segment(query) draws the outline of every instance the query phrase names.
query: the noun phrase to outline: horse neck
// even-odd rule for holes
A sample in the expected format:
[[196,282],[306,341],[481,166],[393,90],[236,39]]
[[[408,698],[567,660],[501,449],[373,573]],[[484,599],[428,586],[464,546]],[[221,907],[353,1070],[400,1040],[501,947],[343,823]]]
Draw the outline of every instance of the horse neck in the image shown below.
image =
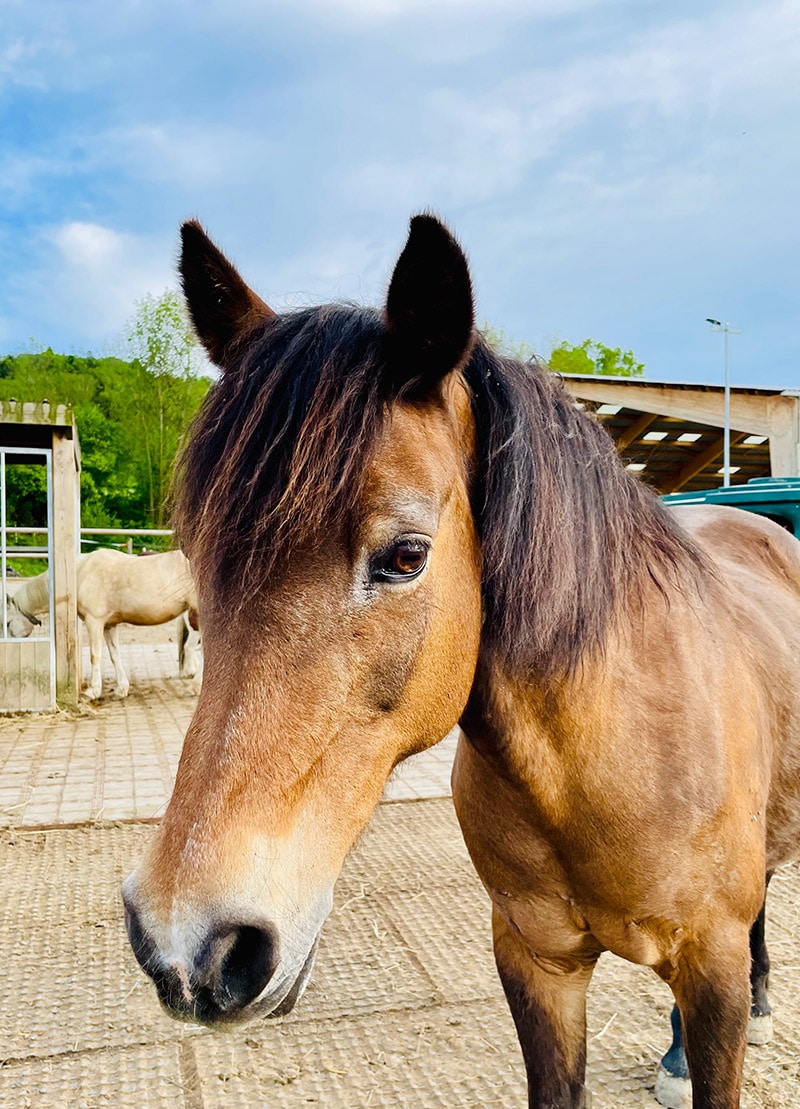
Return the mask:
[[594,417],[579,409],[559,378],[541,366],[500,358],[479,342],[463,374],[472,392],[477,444],[478,522],[484,558],[485,649],[510,673],[525,682],[555,680],[574,674],[605,645],[612,627],[655,581],[664,593],[702,564],[701,555],[649,489],[626,470],[609,435]]
[[49,607],[49,571],[40,574],[26,581],[17,591],[14,598],[18,608],[22,609],[32,614],[37,615],[47,611]]

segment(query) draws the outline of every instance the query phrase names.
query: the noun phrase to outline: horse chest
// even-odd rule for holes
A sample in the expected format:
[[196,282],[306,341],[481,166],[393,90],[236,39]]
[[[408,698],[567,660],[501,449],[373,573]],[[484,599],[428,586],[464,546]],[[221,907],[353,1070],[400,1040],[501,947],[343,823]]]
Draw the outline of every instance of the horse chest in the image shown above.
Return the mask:
[[578,958],[604,948],[638,964],[657,965],[670,961],[681,941],[682,932],[677,921],[681,891],[674,886],[672,869],[657,838],[650,835],[612,791],[601,791],[595,802],[591,768],[576,777],[555,763],[542,778],[532,775],[522,784],[486,761],[477,750],[463,741],[453,774],[454,800],[471,858],[497,910],[533,952],[545,959],[563,955]]

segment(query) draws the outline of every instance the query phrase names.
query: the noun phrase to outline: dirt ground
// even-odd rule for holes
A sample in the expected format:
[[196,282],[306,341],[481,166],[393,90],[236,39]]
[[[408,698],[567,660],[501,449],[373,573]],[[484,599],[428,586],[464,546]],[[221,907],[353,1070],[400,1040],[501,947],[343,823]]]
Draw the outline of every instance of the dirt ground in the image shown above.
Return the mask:
[[[49,830],[7,829],[0,839],[0,959],[4,981],[0,1034],[0,1105],[5,1109],[79,1109],[165,1107],[172,1109],[298,1109],[308,1105],[352,1107],[520,1107],[525,1104],[523,1072],[513,1028],[492,964],[487,899],[471,869],[448,799],[382,805],[339,879],[335,911],[327,924],[312,985],[291,1017],[261,1021],[229,1034],[174,1023],[159,1010],[153,989],[136,965],[125,938],[118,888],[153,829],[136,823]],[[589,1079],[595,1109],[653,1106],[654,1069],[667,1041],[670,993],[650,972],[604,956],[591,989],[589,1017]],[[796,940],[800,918],[800,869],[791,865],[773,879],[769,920],[776,1032],[773,1044],[748,1051],[745,1106],[784,1109],[800,1105],[800,968]]]

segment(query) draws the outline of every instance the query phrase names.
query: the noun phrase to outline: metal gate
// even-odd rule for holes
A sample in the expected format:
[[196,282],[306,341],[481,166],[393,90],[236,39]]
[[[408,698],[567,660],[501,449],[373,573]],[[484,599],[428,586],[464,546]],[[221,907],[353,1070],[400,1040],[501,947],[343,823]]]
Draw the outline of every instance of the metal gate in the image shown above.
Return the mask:
[[[2,594],[2,622],[0,642],[0,712],[42,711],[56,708],[56,683],[53,562],[53,468],[52,449],[0,446],[0,586]],[[44,597],[42,586],[46,585],[46,597],[37,604],[38,612],[30,611],[31,605],[20,604],[20,608],[39,622],[26,621],[30,635],[13,637],[9,628],[9,599],[26,586],[26,581],[39,574],[47,575],[39,580],[39,596]],[[22,513],[29,519],[26,524],[19,523]],[[46,546],[40,541],[46,535]]]

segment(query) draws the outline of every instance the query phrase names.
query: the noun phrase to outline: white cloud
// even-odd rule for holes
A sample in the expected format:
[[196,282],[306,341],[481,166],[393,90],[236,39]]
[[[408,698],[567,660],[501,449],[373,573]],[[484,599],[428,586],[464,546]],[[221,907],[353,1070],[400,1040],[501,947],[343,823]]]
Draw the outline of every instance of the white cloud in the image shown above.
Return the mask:
[[263,133],[242,130],[235,126],[217,125],[185,119],[171,120],[161,118],[157,123],[140,123],[109,129],[100,134],[92,144],[98,166],[110,163],[123,170],[131,179],[142,178],[152,182],[173,182],[196,190],[229,182],[233,167],[238,175],[247,175],[263,167],[269,158],[270,144]]
[[123,251],[123,238],[119,233],[96,224],[74,221],[57,228],[52,235],[52,239],[63,257],[73,266],[84,271],[94,271],[105,270],[111,260],[118,260]]
[[324,238],[312,246],[280,261],[264,262],[262,257],[241,259],[242,276],[277,310],[339,300],[352,300],[362,303],[379,303],[385,292],[385,269],[392,247],[383,240],[370,240],[353,236],[338,235]]
[[107,339],[116,335],[133,312],[135,301],[148,293],[160,294],[166,287],[175,285],[175,275],[169,264],[174,249],[172,244],[161,239],[129,234],[92,222],[69,221],[43,234],[40,264],[26,282],[29,291],[47,299],[49,316],[64,322],[82,318],[86,333]]
[[7,43],[0,49],[0,84],[37,85],[41,83],[32,72],[32,63],[39,51],[39,47],[23,38],[19,37]]
[[505,13],[516,12],[530,17],[559,16],[581,7],[596,6],[609,0],[493,0],[489,10],[486,0],[293,0],[293,6],[332,9],[336,9],[364,19],[394,19],[423,13],[428,17],[455,15],[474,12],[484,15],[489,12],[494,19]]
[[[616,5],[620,0],[493,0],[489,5],[486,0],[279,0],[283,5],[297,11],[309,10],[320,16],[336,19],[343,16],[367,23],[423,17],[427,20],[457,16],[477,15],[488,20],[496,21],[506,15],[520,14],[528,18],[561,17],[582,8]],[[226,0],[224,7],[227,14],[234,7],[240,15],[266,26],[274,21],[274,13],[266,6],[250,0]]]
[[606,160],[661,159],[665,125],[679,125],[692,117],[706,127],[722,111],[747,113],[755,101],[763,112],[770,98],[800,102],[796,76],[800,66],[800,7],[783,1],[729,15],[727,10],[711,19],[684,21],[644,34],[630,44],[596,56],[581,56],[560,67],[527,67],[502,79],[493,89],[470,91],[441,87],[426,93],[420,115],[427,123],[415,158],[375,158],[355,168],[344,180],[343,193],[354,192],[364,204],[382,204],[385,195],[412,203],[426,194],[455,207],[496,199],[521,185],[535,164],[553,155],[567,139],[581,128],[598,125],[597,140],[589,134],[582,140],[591,147],[607,143],[610,127],[635,135],[635,150],[624,145]]

